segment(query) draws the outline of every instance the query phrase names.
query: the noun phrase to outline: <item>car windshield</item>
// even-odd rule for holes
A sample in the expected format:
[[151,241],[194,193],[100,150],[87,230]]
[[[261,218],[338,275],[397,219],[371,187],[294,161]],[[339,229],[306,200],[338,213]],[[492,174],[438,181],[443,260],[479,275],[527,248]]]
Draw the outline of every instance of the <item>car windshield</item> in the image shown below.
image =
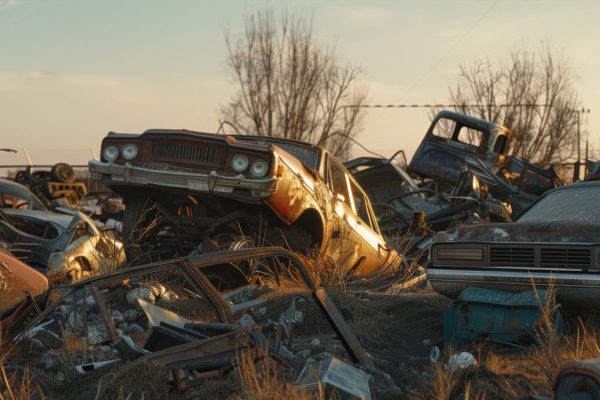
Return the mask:
[[277,142],[273,144],[275,144],[279,147],[283,149],[287,152],[291,154],[299,160],[306,166],[311,169],[316,170],[318,169],[319,151],[314,148],[306,146],[299,145],[292,143]]
[[14,208],[38,210],[47,210],[43,203],[31,192],[25,187],[12,181],[0,180],[0,208]]
[[543,222],[566,221],[595,221],[600,222],[600,208],[596,207],[600,192],[600,187],[583,187],[557,191],[549,194],[539,201],[519,218],[518,221],[523,222]]
[[257,138],[250,136],[246,137],[242,136],[236,136],[236,140],[261,143],[271,143],[281,148],[292,155],[300,161],[307,167],[314,170],[318,170],[320,154],[318,149],[309,145],[305,145],[288,141],[280,140],[264,137]]

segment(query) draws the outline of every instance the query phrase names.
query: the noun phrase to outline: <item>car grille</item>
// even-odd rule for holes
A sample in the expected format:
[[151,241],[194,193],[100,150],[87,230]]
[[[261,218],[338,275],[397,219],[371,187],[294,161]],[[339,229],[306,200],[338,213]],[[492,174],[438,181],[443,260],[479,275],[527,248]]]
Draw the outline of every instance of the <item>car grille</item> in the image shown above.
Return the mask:
[[541,248],[541,264],[545,267],[591,267],[591,249],[565,248]]
[[174,161],[190,163],[197,165],[216,167],[220,167],[223,161],[224,150],[216,147],[209,147],[195,143],[153,143],[151,154],[154,161]]
[[542,246],[532,247],[516,247],[490,246],[490,266],[499,266],[521,268],[581,268],[586,269],[592,267],[592,251],[590,248],[556,247],[546,247]]
[[490,247],[490,266],[503,266],[526,267],[530,267],[534,265],[535,259],[535,252],[533,248],[505,247]]

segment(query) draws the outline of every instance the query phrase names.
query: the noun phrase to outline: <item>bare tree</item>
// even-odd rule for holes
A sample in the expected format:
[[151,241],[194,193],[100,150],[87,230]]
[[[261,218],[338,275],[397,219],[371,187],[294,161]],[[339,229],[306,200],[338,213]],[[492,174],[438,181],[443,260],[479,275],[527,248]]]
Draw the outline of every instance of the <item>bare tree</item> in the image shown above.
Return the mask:
[[510,129],[513,133],[510,143],[510,154],[544,165],[564,161],[576,154],[578,98],[572,86],[572,72],[563,57],[545,47],[534,53],[523,50],[513,53],[503,62],[496,66],[487,61],[480,60],[469,66],[461,65],[459,82],[454,90],[450,89],[450,99],[458,111],[498,123]]
[[337,66],[334,48],[317,43],[312,34],[312,25],[301,18],[284,14],[277,24],[271,10],[258,12],[246,17],[244,34],[233,44],[230,34],[225,36],[228,49],[228,63],[234,74],[239,85],[239,91],[222,111],[223,118],[233,123],[244,133],[265,136],[274,136],[305,141],[325,147],[342,159],[347,158],[351,145],[350,140],[358,131],[362,108],[345,106],[364,104],[368,90],[357,82],[361,70],[353,66]]

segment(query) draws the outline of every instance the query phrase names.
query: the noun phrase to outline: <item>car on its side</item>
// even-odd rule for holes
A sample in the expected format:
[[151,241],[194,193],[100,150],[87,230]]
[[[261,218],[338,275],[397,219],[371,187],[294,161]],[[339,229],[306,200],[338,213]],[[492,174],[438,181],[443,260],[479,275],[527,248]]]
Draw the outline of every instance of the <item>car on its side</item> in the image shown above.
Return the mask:
[[332,154],[317,146],[292,140],[259,136],[223,135],[183,130],[154,130],[138,134],[109,133],[102,142],[102,159],[89,161],[90,174],[123,197],[126,207],[123,223],[123,235],[129,262],[135,264],[219,249],[271,244],[284,246],[295,251],[315,250],[333,261],[347,274],[370,274],[380,269],[399,265],[400,261],[396,252],[388,247],[382,236],[368,198],[354,178]]
[[430,251],[430,265],[427,269],[428,278],[434,290],[450,297],[457,297],[466,287],[480,287],[516,292],[531,290],[532,285],[543,290],[551,285],[556,288],[558,300],[567,307],[596,308],[600,306],[600,209],[597,205],[600,197],[600,182],[596,181],[564,186],[547,192],[541,197],[513,223],[485,224],[459,227],[436,235]]

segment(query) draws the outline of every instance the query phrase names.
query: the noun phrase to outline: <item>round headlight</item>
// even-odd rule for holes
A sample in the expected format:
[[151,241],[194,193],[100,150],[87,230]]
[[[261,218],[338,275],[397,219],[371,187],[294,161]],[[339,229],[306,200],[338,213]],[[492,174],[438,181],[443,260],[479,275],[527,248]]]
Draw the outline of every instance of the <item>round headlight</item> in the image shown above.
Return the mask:
[[251,174],[256,177],[264,177],[267,173],[268,169],[268,165],[266,161],[261,159],[256,159],[258,160],[253,161],[250,170]]
[[119,153],[119,151],[117,147],[113,145],[106,147],[103,152],[103,155],[104,159],[110,162],[114,162],[118,157]]
[[129,144],[122,147],[121,152],[123,158],[127,160],[131,160],[135,158],[137,156],[138,152],[137,146],[133,144]]
[[245,155],[241,154],[237,154],[232,158],[231,165],[232,169],[236,172],[241,173],[247,170],[249,163],[248,159]]

